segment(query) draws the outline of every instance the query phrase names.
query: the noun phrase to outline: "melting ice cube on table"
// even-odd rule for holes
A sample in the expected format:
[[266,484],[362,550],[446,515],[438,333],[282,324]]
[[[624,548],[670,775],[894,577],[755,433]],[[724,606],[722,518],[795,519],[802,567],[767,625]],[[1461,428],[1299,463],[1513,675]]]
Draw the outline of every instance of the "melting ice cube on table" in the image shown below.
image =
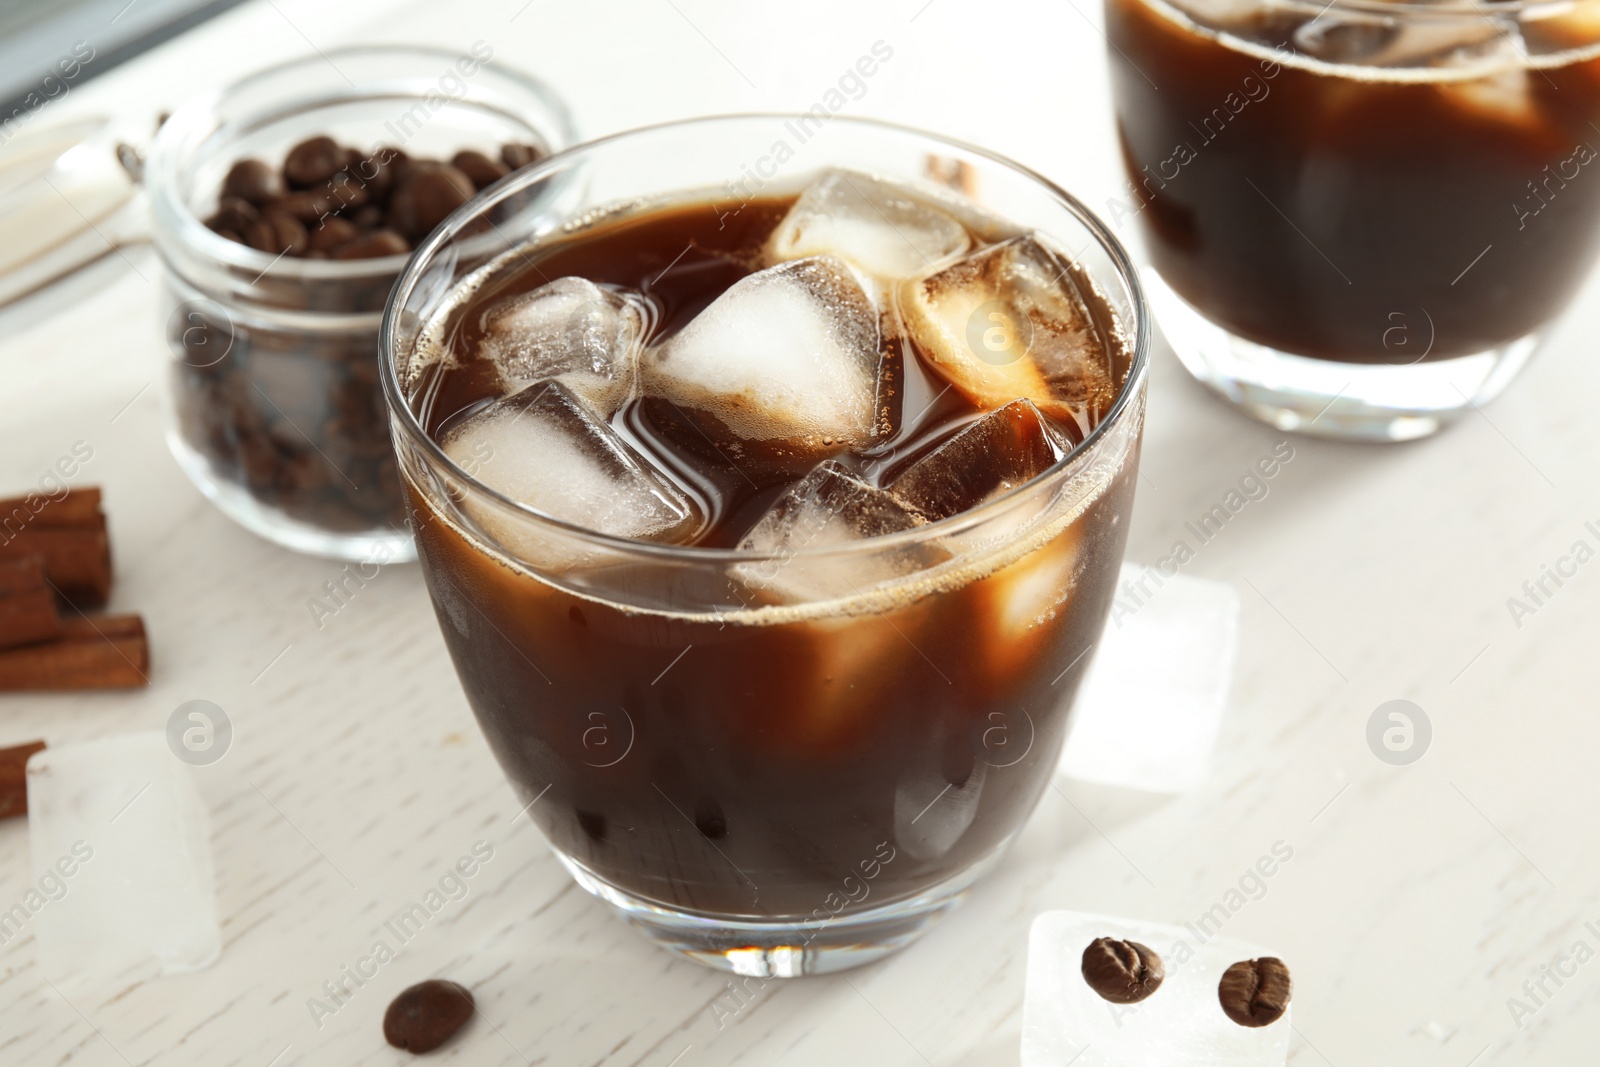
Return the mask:
[[1085,433],[1108,412],[1116,393],[1106,348],[1079,292],[1070,262],[1031,233],[985,248],[938,271],[902,285],[899,306],[907,328],[935,370],[957,390],[984,409],[996,409],[1019,397],[1031,399],[1045,412]]
[[923,274],[968,248],[970,241],[966,228],[950,214],[921,200],[905,187],[857,172],[833,169],[807,187],[768,240],[767,258],[774,263],[814,255],[835,255],[855,265],[883,285]]
[[624,295],[577,277],[561,277],[535,290],[504,299],[481,313],[480,324],[483,336],[481,351],[498,366],[506,393],[515,392],[540,380],[556,378],[607,416],[629,397],[635,381],[638,351],[647,326],[648,309],[641,298]]
[[835,547],[912,528],[925,520],[888,493],[866,483],[840,463],[828,460],[780,496],[738,545],[740,549],[765,553],[774,557],[762,563],[741,564],[741,575],[753,586],[771,589],[797,599],[818,600],[846,597],[936,561],[931,555],[938,550],[926,545],[903,551],[884,550],[843,558],[814,558],[800,554],[804,549]]
[[1074,706],[1059,771],[1077,779],[1156,792],[1175,793],[1196,787],[1203,781],[1228,700],[1237,652],[1239,593],[1229,584],[1179,575],[1165,576],[1146,566],[1124,563],[1107,625],[1093,651],[1093,659]]
[[[1291,1027],[1289,1010],[1269,1026],[1240,1026],[1224,1012],[1218,989],[1230,965],[1273,955],[1261,947],[1189,926],[1170,926],[1061,910],[1036,917],[1030,932],[1022,1043],[1022,1067],[1262,1067],[1281,1067],[1286,1061]],[[1115,1003],[1100,996],[1081,973],[1085,949],[1101,937],[1134,942],[1152,949],[1159,956],[1166,974],[1155,991],[1136,1003]]]
[[740,279],[673,337],[644,355],[643,391],[693,420],[689,445],[697,438],[713,441],[736,464],[789,466],[799,475],[830,455],[861,449],[890,430],[885,398],[879,395],[884,358],[877,313],[853,272],[836,257],[810,257],[770,268]]
[[43,901],[33,918],[42,968],[52,979],[93,984],[136,981],[157,973],[172,974],[200,969],[215,961],[221,950],[206,808],[191,777],[194,772],[173,754],[163,733],[142,732],[48,748],[31,757],[26,769],[30,850],[35,891]]
[[[488,405],[445,433],[443,449],[480,482],[512,499],[565,522],[618,537],[671,541],[687,540],[699,528],[700,514],[684,493],[653,470],[611,427],[599,419],[577,396],[557,381],[544,381]],[[562,553],[528,521],[508,514],[487,503],[468,505],[477,521],[508,548],[526,550],[538,562]]]

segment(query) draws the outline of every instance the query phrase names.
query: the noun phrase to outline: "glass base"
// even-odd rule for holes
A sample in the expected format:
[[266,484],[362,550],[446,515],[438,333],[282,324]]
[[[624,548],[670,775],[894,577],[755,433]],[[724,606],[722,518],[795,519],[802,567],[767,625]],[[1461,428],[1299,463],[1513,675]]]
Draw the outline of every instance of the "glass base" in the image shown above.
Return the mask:
[[279,511],[261,504],[248,490],[230,481],[216,477],[206,459],[182,440],[174,430],[168,433],[169,447],[178,464],[196,487],[228,517],[253,533],[279,545],[302,553],[343,561],[386,564],[415,561],[416,545],[409,531],[384,529],[351,533],[332,532],[317,526],[291,518]]
[[1345,363],[1296,355],[1242,339],[1211,321],[1175,293],[1153,268],[1141,273],[1154,314],[1181,362],[1196,379],[1249,415],[1287,431],[1341,439],[1399,442],[1431,435],[1462,414],[1495,398],[1517,374],[1538,346],[1535,333],[1494,349],[1446,360],[1405,364],[1397,355],[1395,364]]
[[1004,850],[1004,846],[956,877],[932,887],[916,897],[827,919],[797,917],[788,920],[746,921],[689,912],[632,895],[566,855],[556,853],[582,888],[618,909],[624,919],[660,947],[717,970],[761,978],[787,978],[830,973],[855,968],[880,960],[917,939],[927,928],[962,901],[972,884],[993,869]]

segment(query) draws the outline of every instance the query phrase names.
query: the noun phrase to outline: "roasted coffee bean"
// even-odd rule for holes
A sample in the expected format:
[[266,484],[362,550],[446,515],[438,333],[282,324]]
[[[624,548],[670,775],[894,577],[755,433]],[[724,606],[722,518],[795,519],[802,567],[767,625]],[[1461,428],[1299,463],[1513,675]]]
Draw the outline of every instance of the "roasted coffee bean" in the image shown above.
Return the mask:
[[470,178],[453,166],[442,164],[424,165],[414,164],[401,178],[390,199],[389,210],[389,224],[413,243],[420,241],[453,211],[472,198],[476,190]]
[[383,209],[375,204],[368,204],[351,213],[349,220],[362,230],[370,230],[380,228],[386,219]]
[[309,233],[309,247],[308,256],[315,253],[329,253],[360,236],[360,231],[354,222],[334,216],[322,220],[320,224],[312,228]]
[[465,150],[457,153],[451,160],[451,164],[467,176],[478,190],[482,190],[510,173],[511,168],[501,161],[493,159],[478,151]]
[[374,258],[409,253],[410,245],[403,237],[391,230],[380,229],[359,235],[331,252],[331,258],[338,260],[348,260]]
[[399,167],[390,154],[395,150],[379,149],[369,156],[361,156],[346,167],[345,172],[362,184],[367,194],[367,204],[384,205],[391,191]]
[[365,183],[347,171],[341,171],[328,181],[320,190],[330,203],[333,211],[340,212],[356,210],[368,203],[370,195]]
[[1263,958],[1237,962],[1228,967],[1219,983],[1218,994],[1223,1011],[1233,1021],[1242,1026],[1254,1028],[1268,1026],[1282,1017],[1288,1009],[1292,992],[1292,983],[1288,969],[1281,959],[1274,957]]
[[289,151],[283,166],[284,177],[292,188],[306,189],[327,181],[345,165],[345,151],[329,136],[316,136],[298,144]]
[[291,214],[274,208],[248,227],[244,233],[247,243],[252,247],[270,254],[299,254],[307,249],[309,241],[307,231],[302,223]]
[[543,158],[545,154],[538,146],[524,143],[508,143],[502,146],[500,155],[501,161],[513,171],[532,164]]
[[1084,950],[1081,966],[1083,976],[1088,985],[1105,1000],[1120,1004],[1138,1003],[1152,995],[1160,986],[1164,978],[1164,964],[1153,950],[1139,943],[1102,937],[1095,940]]
[[239,197],[229,196],[222,199],[215,215],[206,224],[215,231],[230,231],[236,234],[242,233],[260,217],[260,213],[250,201]]
[[257,159],[244,159],[234,164],[225,177],[221,190],[222,196],[242,199],[258,207],[264,206],[284,192],[282,181],[277,173],[267,164]]
[[374,157],[390,177],[389,193],[391,196],[402,176],[417,164],[417,160],[400,149],[387,146],[382,146],[374,151]]
[[393,1046],[416,1054],[429,1052],[443,1045],[469,1020],[474,1011],[474,1000],[470,991],[458,983],[441,979],[431,979],[406,988],[392,1001],[385,1014],[383,1027],[385,1039]]
[[[292,147],[285,160],[281,176],[259,159],[240,160],[225,178],[221,205],[206,225],[231,239],[280,253],[288,243],[288,255],[351,259],[393,255],[405,252],[476,191],[509,173],[510,164],[471,149],[457,153],[456,160],[470,170],[431,160],[415,160],[399,149],[383,145],[369,154],[339,144],[328,136],[315,136]],[[392,234],[354,246],[342,257],[334,251],[353,242],[351,237],[337,242],[331,234],[303,245],[287,240],[280,227],[258,227],[252,209],[260,215],[274,211],[291,216],[314,231],[334,215],[351,222],[363,231],[392,230],[405,241],[402,249]],[[541,158],[543,153],[533,145],[507,145],[501,151],[515,160]],[[409,191],[396,202],[395,193],[404,184]]]
[[316,191],[303,191],[290,193],[272,202],[269,209],[289,214],[304,224],[311,225],[331,214],[334,204],[323,189]]
[[401,149],[391,146],[383,145],[374,150],[373,156],[381,165],[391,168],[397,173],[407,168],[413,164],[413,159]]

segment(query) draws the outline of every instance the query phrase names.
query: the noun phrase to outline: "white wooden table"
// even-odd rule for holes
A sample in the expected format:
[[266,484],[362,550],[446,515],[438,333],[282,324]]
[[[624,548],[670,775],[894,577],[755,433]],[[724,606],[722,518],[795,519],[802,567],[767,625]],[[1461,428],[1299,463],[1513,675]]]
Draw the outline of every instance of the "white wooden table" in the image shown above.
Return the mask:
[[[449,975],[475,989],[482,1015],[437,1059],[470,1064],[1014,1064],[1018,1057],[1026,930],[1036,912],[1066,906],[1179,923],[1205,914],[1280,840],[1294,857],[1227,921],[1226,933],[1275,946],[1295,969],[1294,1065],[1451,1067],[1591,1063],[1600,1034],[1600,963],[1581,967],[1517,1025],[1507,1001],[1580,941],[1600,950],[1600,860],[1589,821],[1600,792],[1596,690],[1600,564],[1583,568],[1518,627],[1506,603],[1598,520],[1600,280],[1593,283],[1510,394],[1435,440],[1385,449],[1296,439],[1294,461],[1185,570],[1236,584],[1244,599],[1239,675],[1210,776],[1200,790],[1172,799],[1058,780],[997,873],[948,921],[891,961],[843,976],[769,985],[721,1027],[711,1009],[727,978],[655,950],[575,887],[518,809],[469,714],[414,566],[391,566],[319,630],[305,604],[340,568],[266,545],[209,507],[169,458],[163,438],[155,261],[137,249],[0,316],[0,491],[24,490],[80,439],[95,450],[76,480],[105,486],[118,569],[113,609],[144,612],[155,649],[151,688],[130,694],[0,696],[0,745],[43,736],[53,743],[163,724],[178,703],[201,696],[225,707],[237,727],[233,750],[205,773],[226,950],[210,970],[68,1004],[38,977],[31,933],[0,947],[0,1064],[398,1064],[409,1060],[382,1043],[379,1020],[391,995],[422,976]],[[894,54],[847,110],[933,128],[1014,155],[1101,206],[1119,181],[1093,3],[830,0],[754,18],[732,0],[500,0],[444,5],[269,0],[252,3],[50,104],[37,121],[100,110],[140,123],[188,94],[296,53],[358,41],[424,41],[462,49],[480,39],[565,92],[588,135],[693,113],[811,106],[878,39]],[[1154,561],[1282,438],[1212,400],[1158,351],[1130,556]],[[318,1029],[306,1001],[369,950],[387,917],[424,892],[479,839],[495,850],[469,889]],[[1431,751],[1409,768],[1381,763],[1364,741],[1368,715],[1395,697],[1417,701],[1434,725]],[[0,824],[0,907],[29,886],[25,821]]]

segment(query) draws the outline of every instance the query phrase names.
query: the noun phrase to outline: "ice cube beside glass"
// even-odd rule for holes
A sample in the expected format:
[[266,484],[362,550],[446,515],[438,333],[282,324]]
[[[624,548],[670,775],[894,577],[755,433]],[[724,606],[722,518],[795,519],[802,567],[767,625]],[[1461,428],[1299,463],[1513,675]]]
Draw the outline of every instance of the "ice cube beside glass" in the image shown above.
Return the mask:
[[1074,779],[1159,793],[1180,793],[1203,782],[1227,704],[1238,650],[1239,591],[1227,583],[1163,573],[1144,565],[1124,562],[1119,579],[1117,596],[1076,702],[1059,770]]
[[[1053,910],[1036,917],[1030,931],[1022,1042],[1022,1067],[1280,1067],[1286,1062],[1291,1028],[1290,1011],[1265,1027],[1245,1027],[1231,1020],[1220,1005],[1219,986],[1224,973],[1232,964],[1273,955],[1263,947],[1188,926],[1173,926],[1085,913]],[[1161,957],[1166,976],[1154,993],[1136,1004],[1117,1004],[1102,998],[1084,979],[1081,968],[1085,949],[1100,937],[1136,942],[1152,949]]]
[[210,965],[222,952],[210,848],[208,812],[193,779],[194,771],[175,757],[163,732],[138,732],[48,748],[34,755],[27,764],[28,822],[33,881],[45,899],[33,919],[41,969],[53,980],[94,985],[195,971]]

